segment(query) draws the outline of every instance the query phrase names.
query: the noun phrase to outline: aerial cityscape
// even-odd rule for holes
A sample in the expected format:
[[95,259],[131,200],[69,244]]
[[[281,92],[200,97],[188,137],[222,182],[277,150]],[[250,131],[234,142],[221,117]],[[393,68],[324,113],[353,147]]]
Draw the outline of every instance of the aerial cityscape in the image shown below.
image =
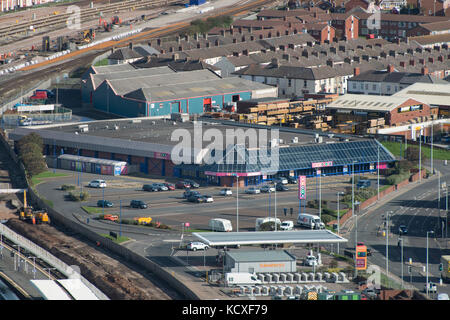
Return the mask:
[[[177,307],[167,311],[176,318],[217,317],[234,315],[275,316],[274,300],[295,300],[286,303],[294,308],[302,300],[449,300],[450,261],[448,207],[450,143],[450,0],[126,0],[0,0],[0,300],[152,300],[177,302]],[[216,308],[216,300],[227,300],[227,308]],[[214,304],[197,304],[207,300]]]

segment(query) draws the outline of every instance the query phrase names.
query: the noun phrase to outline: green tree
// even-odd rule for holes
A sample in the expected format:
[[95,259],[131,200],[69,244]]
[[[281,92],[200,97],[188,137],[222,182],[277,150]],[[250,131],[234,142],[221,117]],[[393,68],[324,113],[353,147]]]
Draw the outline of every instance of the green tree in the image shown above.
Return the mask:
[[43,140],[41,136],[40,136],[36,133],[31,133],[21,138],[18,142],[18,149],[20,150],[22,149],[24,145],[26,145],[30,143],[34,144],[40,148],[40,149],[42,153],[43,144]]
[[30,177],[43,172],[47,169],[47,166],[42,153],[43,145],[43,141],[41,137],[35,133],[32,133],[26,136],[25,136],[19,140],[18,145],[18,149],[19,157],[23,164],[27,172]]

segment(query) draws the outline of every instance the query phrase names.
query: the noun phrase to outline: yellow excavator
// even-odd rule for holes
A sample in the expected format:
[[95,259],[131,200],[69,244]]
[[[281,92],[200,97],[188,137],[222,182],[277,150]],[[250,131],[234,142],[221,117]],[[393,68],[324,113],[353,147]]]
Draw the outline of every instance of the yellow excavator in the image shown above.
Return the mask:
[[33,207],[27,205],[26,190],[24,190],[24,198],[23,207],[18,210],[19,212],[19,219],[33,224],[39,224],[44,223],[49,224],[50,222],[50,218],[49,220],[48,213],[44,210],[33,210]]

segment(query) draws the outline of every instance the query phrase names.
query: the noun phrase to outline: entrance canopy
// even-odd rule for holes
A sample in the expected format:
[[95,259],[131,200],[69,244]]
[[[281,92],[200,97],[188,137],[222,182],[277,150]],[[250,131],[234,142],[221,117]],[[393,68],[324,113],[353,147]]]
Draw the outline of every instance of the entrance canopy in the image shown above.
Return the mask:
[[298,231],[276,231],[238,232],[229,232],[225,233],[217,232],[211,232],[193,233],[194,236],[211,247],[218,246],[225,246],[263,244],[269,244],[300,243],[306,244],[325,243],[346,243],[348,240],[328,230],[300,230]]

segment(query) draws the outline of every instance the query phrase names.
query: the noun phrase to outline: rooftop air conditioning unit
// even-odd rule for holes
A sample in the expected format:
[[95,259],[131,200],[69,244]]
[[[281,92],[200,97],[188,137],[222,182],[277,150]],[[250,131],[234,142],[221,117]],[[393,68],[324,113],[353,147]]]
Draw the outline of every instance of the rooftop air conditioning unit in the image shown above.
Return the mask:
[[294,137],[291,141],[293,142],[291,143],[298,143],[298,137]]

